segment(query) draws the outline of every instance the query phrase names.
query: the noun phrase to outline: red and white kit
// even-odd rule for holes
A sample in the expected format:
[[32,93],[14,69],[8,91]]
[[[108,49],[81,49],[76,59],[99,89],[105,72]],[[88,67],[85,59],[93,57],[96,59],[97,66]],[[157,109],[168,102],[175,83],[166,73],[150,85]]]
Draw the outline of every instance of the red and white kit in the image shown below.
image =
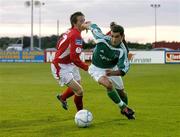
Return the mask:
[[80,31],[76,28],[75,27],[71,29],[70,29],[65,33],[61,36],[56,46],[57,50],[55,54],[55,57],[51,64],[51,70],[53,75],[55,79],[59,80],[60,85],[68,84],[72,79],[75,79],[77,81],[81,79],[79,72],[79,68],[80,68],[86,71],[88,70],[88,65],[81,61],[80,58],[81,50],[82,52],[83,39],[82,39]]

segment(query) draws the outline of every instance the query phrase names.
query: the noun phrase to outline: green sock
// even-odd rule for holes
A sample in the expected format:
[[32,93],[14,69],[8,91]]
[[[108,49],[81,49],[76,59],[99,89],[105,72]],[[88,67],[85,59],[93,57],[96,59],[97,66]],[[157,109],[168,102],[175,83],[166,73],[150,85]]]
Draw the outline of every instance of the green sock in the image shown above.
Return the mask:
[[110,90],[112,91],[108,91],[107,93],[110,98],[114,103],[118,104],[120,102],[120,98],[115,90]]
[[126,92],[124,97],[120,96],[124,103],[126,103],[127,106],[128,104],[128,97]]
[[110,89],[107,93],[110,98],[114,103],[118,104],[121,109],[125,107],[126,105],[120,98],[118,94],[115,89],[111,90],[110,92]]
[[120,97],[124,103],[126,103],[127,106],[128,104],[128,97],[126,92],[124,92],[125,96],[124,95],[123,97],[121,92],[123,91],[117,90],[117,92]]

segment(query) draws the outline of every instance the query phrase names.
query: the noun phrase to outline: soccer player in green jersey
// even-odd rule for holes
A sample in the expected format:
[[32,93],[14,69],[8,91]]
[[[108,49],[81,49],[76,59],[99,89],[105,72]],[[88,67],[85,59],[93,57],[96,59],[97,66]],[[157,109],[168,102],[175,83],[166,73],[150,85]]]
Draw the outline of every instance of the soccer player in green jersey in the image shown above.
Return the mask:
[[114,103],[118,105],[120,109],[122,114],[123,114],[129,119],[135,119],[134,113],[136,113],[134,111],[127,106],[127,97],[124,91],[123,81],[122,80],[120,76],[123,76],[128,72],[129,68],[128,53],[126,48],[122,41],[123,41],[124,37],[124,29],[122,26],[118,25],[117,24],[112,27],[111,31],[111,35],[104,35],[101,30],[96,24],[92,24],[89,22],[82,24],[82,26],[87,29],[91,30],[92,33],[96,41],[96,46],[93,52],[92,63],[90,66],[88,71],[91,76],[101,85],[102,85],[107,89],[107,93],[109,97]]

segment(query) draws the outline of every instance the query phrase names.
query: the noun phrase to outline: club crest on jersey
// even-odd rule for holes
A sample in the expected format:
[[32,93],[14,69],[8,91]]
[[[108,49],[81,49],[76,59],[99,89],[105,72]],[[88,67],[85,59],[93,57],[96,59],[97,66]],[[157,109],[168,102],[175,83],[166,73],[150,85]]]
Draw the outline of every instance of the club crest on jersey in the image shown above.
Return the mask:
[[76,39],[75,42],[76,45],[83,45],[83,43],[82,39]]
[[76,53],[79,53],[77,54],[81,53],[82,49],[79,47],[76,48]]

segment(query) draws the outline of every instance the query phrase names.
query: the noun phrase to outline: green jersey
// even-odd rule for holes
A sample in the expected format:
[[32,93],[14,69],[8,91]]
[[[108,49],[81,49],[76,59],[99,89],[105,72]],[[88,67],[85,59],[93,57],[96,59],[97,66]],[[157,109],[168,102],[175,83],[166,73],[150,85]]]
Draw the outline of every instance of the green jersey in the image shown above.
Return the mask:
[[89,28],[92,32],[93,35],[96,40],[96,46],[93,52],[92,63],[94,65],[97,67],[102,68],[112,68],[116,66],[116,64],[119,70],[125,72],[123,73],[127,73],[127,72],[129,68],[128,54],[124,44],[122,43],[121,43],[116,47],[111,46],[111,37],[103,34],[99,27],[95,24],[91,24],[91,25]]

